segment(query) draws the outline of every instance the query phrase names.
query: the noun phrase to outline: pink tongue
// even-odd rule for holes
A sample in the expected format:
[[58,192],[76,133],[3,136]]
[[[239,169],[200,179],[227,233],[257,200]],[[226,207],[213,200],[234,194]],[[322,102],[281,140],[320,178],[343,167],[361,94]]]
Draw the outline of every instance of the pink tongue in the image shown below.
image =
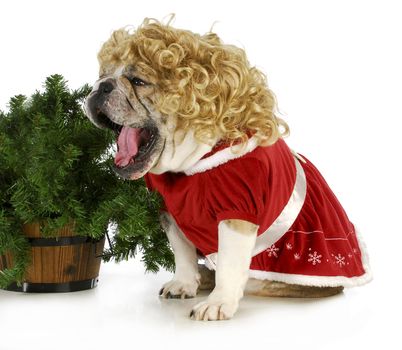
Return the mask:
[[115,157],[115,165],[119,167],[123,167],[129,164],[134,156],[138,153],[139,136],[141,129],[127,127],[123,127],[120,133],[117,141],[118,147],[118,151]]

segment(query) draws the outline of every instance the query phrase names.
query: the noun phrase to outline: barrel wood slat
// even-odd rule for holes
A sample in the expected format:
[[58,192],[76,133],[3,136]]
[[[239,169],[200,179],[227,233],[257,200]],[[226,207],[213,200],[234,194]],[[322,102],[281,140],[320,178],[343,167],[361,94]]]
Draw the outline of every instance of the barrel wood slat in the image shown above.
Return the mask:
[[[31,245],[31,263],[26,272],[23,285],[20,287],[15,284],[9,286],[9,290],[32,292],[63,292],[80,290],[94,288],[97,284],[105,238],[96,242],[86,237],[78,237],[74,235],[74,225],[68,225],[57,232],[58,237],[55,239],[48,239],[41,236],[39,223],[33,223],[24,225],[23,231],[30,241]],[[13,266],[11,253],[7,253],[0,258],[0,269]]]

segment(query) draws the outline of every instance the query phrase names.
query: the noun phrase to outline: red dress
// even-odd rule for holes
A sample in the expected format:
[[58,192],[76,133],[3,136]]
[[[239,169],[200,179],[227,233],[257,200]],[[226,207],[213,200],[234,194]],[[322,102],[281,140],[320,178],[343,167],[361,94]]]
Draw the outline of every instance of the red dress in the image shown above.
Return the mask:
[[349,286],[361,285],[372,280],[364,245],[342,207],[322,176],[312,163],[291,151],[283,140],[279,139],[274,145],[267,147],[259,147],[251,142],[248,148],[241,154],[234,155],[229,148],[218,147],[204,157],[195,166],[184,173],[167,173],[156,175],[148,173],[145,177],[148,187],[159,192],[164,199],[166,208],[186,236],[205,257],[208,268],[215,268],[218,246],[218,225],[222,220],[233,219],[243,219],[259,226],[257,240],[250,267],[250,277],[313,286]]

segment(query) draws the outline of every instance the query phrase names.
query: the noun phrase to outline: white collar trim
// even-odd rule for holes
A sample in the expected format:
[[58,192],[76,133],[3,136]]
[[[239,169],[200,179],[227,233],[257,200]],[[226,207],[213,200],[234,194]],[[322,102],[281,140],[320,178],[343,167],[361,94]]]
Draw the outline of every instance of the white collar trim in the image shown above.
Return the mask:
[[223,164],[231,160],[239,158],[250,152],[254,151],[258,146],[258,141],[256,137],[251,137],[253,138],[249,139],[245,147],[242,150],[242,144],[231,147],[226,148],[217,152],[209,157],[200,160],[191,167],[185,170],[184,173],[189,176],[198,173],[204,172],[211,169]]

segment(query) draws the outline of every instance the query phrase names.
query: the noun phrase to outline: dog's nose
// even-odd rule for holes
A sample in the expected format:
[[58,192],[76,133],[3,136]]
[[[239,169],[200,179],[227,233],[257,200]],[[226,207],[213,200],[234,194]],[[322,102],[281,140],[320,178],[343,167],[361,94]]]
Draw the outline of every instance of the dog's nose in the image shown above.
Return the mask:
[[101,83],[100,84],[98,89],[101,94],[108,94],[113,91],[114,87],[112,83],[109,81],[105,81]]

